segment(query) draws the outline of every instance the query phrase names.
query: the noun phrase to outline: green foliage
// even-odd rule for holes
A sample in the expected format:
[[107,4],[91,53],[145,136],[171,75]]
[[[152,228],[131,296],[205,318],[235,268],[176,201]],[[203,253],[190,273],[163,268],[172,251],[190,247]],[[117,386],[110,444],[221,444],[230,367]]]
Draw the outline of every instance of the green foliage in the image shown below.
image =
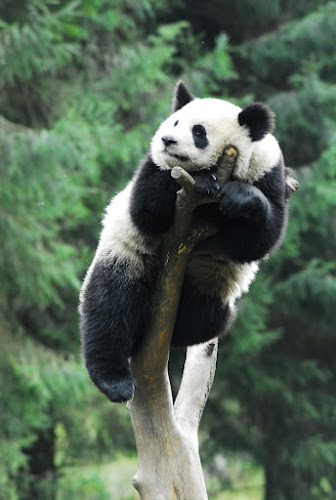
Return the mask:
[[[88,457],[101,461],[104,457],[104,450],[108,451],[110,458],[119,448],[134,449],[134,443],[126,413],[126,408],[117,406],[113,408],[102,398],[88,382],[88,377],[81,363],[71,357],[67,359],[62,355],[55,355],[52,351],[42,347],[32,341],[13,336],[7,333],[2,333],[3,342],[0,363],[0,386],[6,389],[6,393],[0,392],[0,403],[2,410],[0,417],[1,436],[0,441],[0,488],[5,498],[20,498],[24,491],[29,491],[29,451],[44,430],[54,429],[55,465],[63,467],[72,463],[80,457],[83,461]],[[42,499],[48,497],[44,492],[52,488],[51,478],[41,476],[42,481],[40,494]],[[101,482],[94,484],[88,478],[81,486],[83,492],[99,491],[98,486]],[[88,412],[82,408],[89,408],[91,404],[95,409]],[[108,429],[113,421],[113,433]],[[101,484],[101,492],[105,491]],[[68,491],[68,498],[72,497]]]
[[326,83],[320,80],[316,76],[297,78],[295,82],[296,89],[276,94],[268,102],[276,114],[276,134],[278,139],[283,146],[285,157],[288,165],[295,167],[313,162],[328,148],[335,132],[335,103],[335,85]]
[[214,49],[198,58],[193,67],[189,71],[190,75],[186,74],[187,79],[190,80],[191,85],[196,95],[203,96],[209,94],[213,96],[223,96],[223,94],[226,90],[226,84],[231,81],[237,78],[237,74],[233,67],[231,58],[229,54],[229,47],[228,38],[224,32],[216,38]]
[[[80,248],[76,249],[71,243],[71,237],[64,237],[89,214],[83,202],[84,188],[81,181],[85,178],[90,181],[90,160],[94,163],[96,151],[91,142],[81,143],[86,129],[81,125],[82,134],[76,143],[74,133],[70,144],[62,133],[60,125],[50,132],[20,132],[1,136],[0,141],[1,156],[0,167],[2,180],[1,193],[2,210],[0,224],[3,241],[1,256],[2,264],[0,274],[3,285],[0,301],[0,314],[9,321],[27,323],[38,330],[34,334],[39,336],[38,329],[42,331],[39,320],[34,320],[32,310],[39,311],[42,316],[46,314],[44,327],[48,328],[52,320],[50,307],[64,308],[67,294],[76,292],[80,285],[78,274],[81,269]],[[87,165],[87,170],[83,170],[83,165]]]
[[254,41],[249,41],[243,44],[237,49],[239,56],[239,69],[242,76],[247,79],[251,85],[257,81],[264,83],[267,88],[271,86],[277,89],[282,89],[289,84],[291,75],[301,73],[315,73],[327,77],[329,81],[335,82],[335,54],[333,46],[333,41],[335,34],[336,5],[334,1],[329,1],[318,10],[309,14],[299,21],[292,21],[284,25],[279,30],[264,35]]
[[[336,243],[334,224],[336,212],[336,200],[333,186],[336,180],[334,161],[336,151],[334,138],[331,143],[330,148],[324,152],[318,162],[311,168],[304,171],[301,180],[301,188],[292,205],[292,215],[293,221],[290,225],[287,239],[284,246],[284,251],[290,256],[282,262],[284,272],[293,256],[293,249],[295,249],[295,257],[296,269],[283,281],[276,284],[277,307],[278,311],[285,315],[290,303],[293,317],[304,318],[305,323],[316,326],[322,334],[332,333],[335,316],[335,310],[334,305],[336,296],[335,281],[336,269],[334,259],[334,250]],[[297,245],[301,241],[309,241],[310,245]],[[311,335],[315,336],[314,328]],[[305,335],[310,331],[305,330]]]
[[334,496],[333,490],[328,480],[324,477],[322,477],[318,486],[315,486],[312,490],[313,497],[321,500],[331,500],[335,497]]
[[57,500],[70,500],[75,498],[79,498],[97,500],[111,499],[126,500],[135,500],[139,497],[132,487],[131,481],[137,466],[136,461],[136,457],[130,457],[118,455],[114,461],[99,466],[93,465],[86,466],[65,468],[62,473],[59,482],[59,490],[57,496]]
[[[66,361],[62,358],[28,340],[23,341],[18,337],[14,337],[6,332],[2,332],[2,339],[0,383],[1,388],[6,388],[6,393],[2,390],[0,394],[0,403],[2,410],[0,417],[1,434],[0,439],[0,489],[5,497],[0,498],[22,498],[18,494],[22,493],[29,482],[29,477],[23,473],[28,467],[28,456],[25,450],[32,446],[37,437],[38,433],[49,428],[52,422],[87,399],[88,391],[85,374],[81,366],[73,360]],[[16,478],[20,478],[17,485]]]
[[76,476],[72,475],[64,476],[59,480],[59,492],[57,496],[57,500],[69,500],[75,498],[80,498],[94,500],[108,500],[111,498],[110,494],[107,490],[106,483],[100,476],[93,472],[85,475]]
[[0,57],[2,69],[0,79],[0,86],[5,84],[12,85],[17,80],[28,80],[35,76],[46,73],[53,75],[68,63],[77,51],[76,45],[64,39],[64,35],[69,31],[69,21],[74,18],[77,2],[72,2],[55,12],[51,12],[46,5],[32,1],[28,6],[28,15],[27,22],[22,25],[16,23],[10,24],[3,22],[0,31]]
[[[83,463],[120,457],[117,450],[134,450],[134,441],[126,408],[110,405],[89,381],[80,362],[77,308],[79,286],[92,257],[99,234],[101,213],[109,198],[126,184],[148,147],[151,136],[168,111],[175,79],[183,77],[197,96],[218,95],[247,105],[253,98],[267,101],[277,114],[277,135],[289,166],[297,167],[301,188],[293,198],[288,233],[281,250],[266,263],[248,295],[240,304],[238,317],[231,334],[221,341],[216,381],[206,410],[201,441],[209,465],[213,456],[231,450],[249,452],[265,471],[265,500],[296,498],[331,500],[335,495],[335,395],[334,340],[336,285],[335,252],[335,164],[336,146],[335,57],[334,50],[336,2],[316,0],[209,2],[205,11],[203,2],[152,0],[94,0],[2,1],[0,8],[0,109],[0,237],[0,329],[3,343],[0,355],[0,498],[15,500],[30,498],[99,498],[131,496],[118,485],[119,469],[114,479],[119,489],[111,489],[111,482],[95,470],[81,469]],[[215,482],[214,492],[220,498],[223,483]],[[33,480],[38,463],[40,481]]]
[[249,498],[253,498],[253,500],[262,500],[262,496],[264,479],[262,469],[249,460],[246,454],[234,454],[226,453],[225,456],[218,454],[212,457],[211,461],[205,471],[205,479],[207,487],[207,492],[210,498],[214,500],[245,500]]
[[[265,463],[267,484],[272,488],[269,498],[286,498],[290,490],[295,497],[315,498],[312,492],[320,491],[318,486],[323,476],[334,488],[333,471],[336,464],[336,455],[331,436],[334,428],[336,402],[333,354],[336,346],[334,333],[336,289],[334,256],[335,242],[334,222],[335,218],[335,139],[330,139],[330,146],[312,167],[303,169],[300,178],[300,190],[292,199],[291,216],[287,238],[280,252],[264,265],[267,275],[260,274],[250,293],[243,301],[233,332],[221,346],[214,400],[210,400],[210,433],[231,448],[250,449],[261,463]],[[214,414],[224,415],[218,424],[213,418]],[[232,404],[240,393],[239,405]],[[218,394],[226,394],[226,399],[222,400]],[[268,331],[271,324],[273,332]]]
[[235,43],[245,38],[249,38],[270,26],[273,26],[279,16],[280,4],[278,0],[271,2],[267,2],[267,0],[259,0],[257,3],[249,0],[239,0],[227,2],[220,2],[216,1],[208,2],[206,10],[204,7],[204,3],[199,0],[183,0],[184,14],[200,32],[205,32],[206,36],[212,39],[222,31],[228,32],[233,42]]

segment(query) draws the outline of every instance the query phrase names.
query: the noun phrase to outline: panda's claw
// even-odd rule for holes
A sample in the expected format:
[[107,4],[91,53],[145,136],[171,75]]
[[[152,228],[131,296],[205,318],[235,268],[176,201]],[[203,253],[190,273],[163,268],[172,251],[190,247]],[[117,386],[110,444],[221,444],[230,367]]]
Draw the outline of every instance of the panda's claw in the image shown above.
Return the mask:
[[220,187],[216,175],[211,172],[202,170],[204,171],[194,172],[193,171],[192,175],[195,181],[195,189],[198,194],[208,196],[214,197],[218,194]]

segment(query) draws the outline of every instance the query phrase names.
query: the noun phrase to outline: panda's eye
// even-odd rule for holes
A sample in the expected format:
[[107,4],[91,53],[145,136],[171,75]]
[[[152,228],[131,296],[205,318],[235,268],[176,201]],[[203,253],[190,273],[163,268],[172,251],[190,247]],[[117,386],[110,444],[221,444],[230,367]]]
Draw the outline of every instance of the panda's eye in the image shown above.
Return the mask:
[[194,135],[200,138],[204,138],[206,135],[206,131],[204,127],[205,126],[199,125],[195,125],[192,130],[193,135]]
[[200,125],[195,125],[192,130],[193,138],[195,146],[200,149],[204,149],[208,146],[209,142],[207,137],[206,134],[206,130],[204,126]]
[[174,127],[178,125],[179,121],[178,120],[174,123]]

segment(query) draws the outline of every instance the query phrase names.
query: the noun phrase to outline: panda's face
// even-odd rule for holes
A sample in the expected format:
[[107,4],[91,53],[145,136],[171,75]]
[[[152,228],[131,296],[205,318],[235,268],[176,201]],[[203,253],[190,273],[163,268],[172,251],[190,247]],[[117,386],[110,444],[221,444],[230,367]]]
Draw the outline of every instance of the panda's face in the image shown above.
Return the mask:
[[160,168],[169,169],[178,166],[190,171],[205,169],[216,165],[226,146],[233,144],[248,162],[253,148],[253,144],[249,135],[249,130],[238,123],[238,116],[241,109],[233,104],[217,99],[206,98],[193,100],[174,113],[163,122],[154,136],[151,145],[151,152],[153,160]]
[[224,100],[209,98],[199,99],[192,96],[183,82],[179,81],[176,87],[173,100],[173,114],[162,123],[153,138],[151,144],[151,153],[153,161],[160,169],[171,169],[177,165],[188,171],[195,171],[210,168],[218,164],[225,148],[230,145],[234,146],[238,151],[238,156],[235,168],[235,174],[238,178],[251,182],[265,173],[274,163],[281,153],[277,142],[271,134],[274,126],[273,112],[263,103],[253,103],[242,109]]

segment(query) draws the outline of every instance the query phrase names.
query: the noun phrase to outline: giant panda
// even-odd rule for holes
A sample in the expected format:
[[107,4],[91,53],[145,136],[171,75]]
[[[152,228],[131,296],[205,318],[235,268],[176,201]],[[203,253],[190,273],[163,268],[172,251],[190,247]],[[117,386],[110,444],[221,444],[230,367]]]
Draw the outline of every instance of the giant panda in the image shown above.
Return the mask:
[[[101,235],[96,253],[84,280],[80,296],[80,307],[82,347],[87,370],[93,382],[113,402],[122,402],[131,399],[136,385],[129,368],[129,358],[135,354],[152,315],[152,306],[159,266],[161,237],[171,227],[174,217],[176,194],[180,187],[171,175],[172,168],[178,166],[188,171],[195,181],[195,188],[198,193],[219,198],[217,202],[202,205],[195,210],[195,216],[216,224],[217,234],[200,243],[189,256],[172,342],[172,346],[188,346],[204,342],[226,332],[234,317],[236,300],[249,289],[258,269],[258,262],[277,248],[283,237],[287,221],[287,201],[289,188],[286,184],[286,170],[281,150],[272,133],[274,124],[273,115],[269,108],[261,103],[254,103],[242,109],[226,101],[215,98],[195,98],[181,80],[174,91],[172,113],[159,127],[152,139],[149,153],[140,164],[133,178],[124,190],[115,196],[106,208]],[[218,180],[218,169],[224,149],[231,144],[238,150],[237,161],[229,181],[220,188]]]

